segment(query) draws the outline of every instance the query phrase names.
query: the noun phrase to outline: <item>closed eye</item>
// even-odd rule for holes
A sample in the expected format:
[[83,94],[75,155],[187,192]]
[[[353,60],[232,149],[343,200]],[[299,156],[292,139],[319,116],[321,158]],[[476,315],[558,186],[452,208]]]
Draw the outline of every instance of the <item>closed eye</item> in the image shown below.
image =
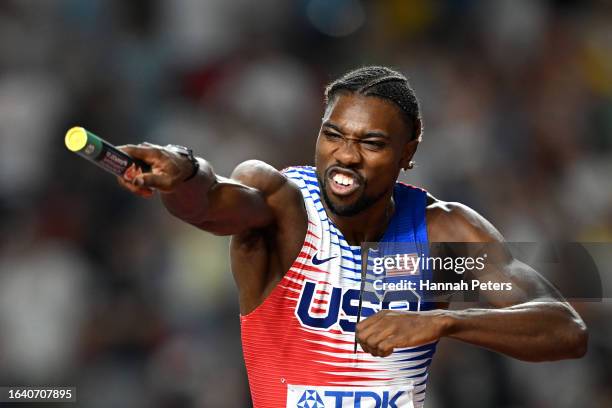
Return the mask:
[[355,139],[348,139],[341,134],[328,130],[323,130],[322,133],[328,141],[336,142],[342,140],[349,141],[349,140],[361,145],[366,149],[372,151],[378,151],[383,149],[387,146],[387,142],[383,140],[373,140],[365,139],[367,140]]
[[323,131],[323,133],[326,137],[327,138],[331,140],[336,140],[341,138],[343,137],[339,134],[332,132],[325,130],[327,131]]
[[377,141],[367,140],[365,141],[361,141],[361,142],[364,146],[370,150],[378,150],[382,149],[387,146],[386,142],[382,141]]

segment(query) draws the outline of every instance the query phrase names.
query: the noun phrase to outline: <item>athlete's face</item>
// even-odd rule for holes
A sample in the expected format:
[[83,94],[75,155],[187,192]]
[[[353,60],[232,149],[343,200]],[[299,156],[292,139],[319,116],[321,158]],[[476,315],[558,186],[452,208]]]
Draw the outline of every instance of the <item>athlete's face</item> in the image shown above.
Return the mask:
[[340,216],[353,216],[367,209],[382,199],[388,200],[400,170],[407,167],[417,147],[417,141],[410,141],[412,132],[403,120],[401,109],[391,102],[377,97],[360,95],[353,92],[337,95],[330,103],[325,113],[317,141],[315,160],[318,180],[327,209]]

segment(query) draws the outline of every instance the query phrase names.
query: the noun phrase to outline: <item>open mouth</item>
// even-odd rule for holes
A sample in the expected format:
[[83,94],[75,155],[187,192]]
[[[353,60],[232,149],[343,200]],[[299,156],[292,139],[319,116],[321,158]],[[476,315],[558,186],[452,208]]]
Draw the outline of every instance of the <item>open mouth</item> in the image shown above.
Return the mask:
[[353,171],[342,169],[336,168],[329,171],[328,176],[328,184],[332,192],[333,193],[338,196],[347,196],[355,192],[360,186],[359,178]]

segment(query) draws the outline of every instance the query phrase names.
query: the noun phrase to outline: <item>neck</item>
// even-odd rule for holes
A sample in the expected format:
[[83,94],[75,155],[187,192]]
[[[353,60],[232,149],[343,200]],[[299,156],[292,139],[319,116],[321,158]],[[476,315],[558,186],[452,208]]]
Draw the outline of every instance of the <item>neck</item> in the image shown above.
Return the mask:
[[390,195],[383,198],[366,210],[356,215],[348,217],[340,216],[332,213],[324,202],[323,203],[325,210],[333,222],[340,230],[350,245],[361,245],[362,242],[376,242],[381,239],[395,210],[395,204],[391,193]]

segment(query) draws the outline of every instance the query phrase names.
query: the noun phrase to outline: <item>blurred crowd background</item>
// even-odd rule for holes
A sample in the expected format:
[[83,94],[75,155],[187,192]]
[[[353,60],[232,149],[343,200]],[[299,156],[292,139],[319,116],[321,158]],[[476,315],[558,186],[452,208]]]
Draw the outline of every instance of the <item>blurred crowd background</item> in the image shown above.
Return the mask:
[[[249,407],[250,402],[240,344],[237,298],[228,264],[228,239],[215,237],[172,219],[157,200],[141,200],[120,189],[110,175],[65,150],[63,133],[77,123],[116,144],[146,141],[187,145],[212,162],[218,173],[226,176],[243,159],[262,159],[279,168],[294,164],[313,164],[315,140],[322,114],[324,85],[344,72],[360,65],[389,65],[408,75],[423,108],[424,139],[415,158],[418,167],[401,177],[441,198],[466,203],[487,217],[512,241],[565,240],[609,242],[612,237],[612,6],[609,1],[479,0],[430,1],[288,0],[87,0],[23,1],[0,1],[0,385],[76,385],[81,407]],[[441,341],[429,384],[426,407],[612,407],[612,308],[609,302],[575,303],[590,328],[589,352],[583,360],[538,364],[524,363],[448,340]]]

